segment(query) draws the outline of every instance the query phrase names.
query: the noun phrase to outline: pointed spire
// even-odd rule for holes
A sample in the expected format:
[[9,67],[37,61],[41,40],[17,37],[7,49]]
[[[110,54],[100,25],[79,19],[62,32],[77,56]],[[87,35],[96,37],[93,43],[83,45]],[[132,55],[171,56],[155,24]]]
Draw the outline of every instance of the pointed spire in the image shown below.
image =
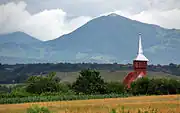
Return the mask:
[[143,51],[141,39],[141,33],[139,33],[139,45],[138,54],[136,58],[135,59],[135,60],[140,61],[150,61],[143,55]]
[[138,54],[143,54],[142,44],[141,39],[141,33],[139,33],[139,47]]

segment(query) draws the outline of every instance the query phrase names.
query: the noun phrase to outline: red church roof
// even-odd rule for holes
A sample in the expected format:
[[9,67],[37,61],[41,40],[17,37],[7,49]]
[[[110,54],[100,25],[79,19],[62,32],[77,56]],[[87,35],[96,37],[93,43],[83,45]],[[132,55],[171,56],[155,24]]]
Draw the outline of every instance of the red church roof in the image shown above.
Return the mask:
[[126,86],[127,85],[128,88],[130,88],[131,83],[139,78],[146,76],[144,75],[146,74],[142,71],[140,72],[131,72],[127,75],[125,77],[123,82]]

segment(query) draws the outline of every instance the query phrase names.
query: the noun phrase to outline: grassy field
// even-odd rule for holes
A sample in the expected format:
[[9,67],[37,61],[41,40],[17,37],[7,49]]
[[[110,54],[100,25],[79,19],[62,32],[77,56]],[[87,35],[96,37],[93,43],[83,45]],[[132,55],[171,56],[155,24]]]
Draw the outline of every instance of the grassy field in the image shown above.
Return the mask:
[[[100,74],[105,81],[122,81],[123,79],[130,71],[115,71],[113,72],[105,70],[104,71],[100,71]],[[57,76],[61,78],[63,80],[61,81],[67,82],[71,82],[75,81],[79,74],[79,72],[56,72]],[[171,75],[166,73],[160,72],[148,72],[147,75],[149,78],[171,78],[180,79],[180,76]]]
[[121,113],[122,106],[124,106],[125,110],[129,110],[132,113],[138,113],[138,109],[145,110],[152,108],[154,109],[158,109],[158,113],[180,113],[180,95],[166,95],[162,96],[145,96],[137,97],[119,98],[105,99],[87,100],[67,101],[47,102],[32,103],[22,104],[14,104],[0,105],[0,113],[25,113],[27,108],[34,104],[37,104],[41,106],[45,106],[55,113],[111,113],[109,112],[113,109],[116,109],[117,113]]

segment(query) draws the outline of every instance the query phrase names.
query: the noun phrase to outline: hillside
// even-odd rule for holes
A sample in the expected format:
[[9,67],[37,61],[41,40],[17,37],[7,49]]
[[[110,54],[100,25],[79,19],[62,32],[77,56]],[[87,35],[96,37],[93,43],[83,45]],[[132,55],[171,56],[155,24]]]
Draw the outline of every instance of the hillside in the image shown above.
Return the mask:
[[76,61],[84,61],[107,62],[118,62],[123,63],[132,62],[132,60],[135,56],[137,52],[138,38],[138,33],[141,32],[142,34],[142,38],[144,50],[145,55],[150,59],[150,63],[156,63],[156,64],[160,63],[164,64],[165,63],[175,62],[179,62],[180,53],[178,51],[180,48],[180,31],[172,29],[165,29],[155,25],[147,24],[136,21],[117,15],[109,15],[107,16],[103,16],[92,20],[83,26],[71,33],[58,38],[54,40],[48,41],[47,43],[55,48],[59,48],[59,52],[60,52],[65,56],[63,57],[70,56],[69,60]]
[[[10,84],[14,83],[11,81],[15,80],[16,83],[21,83],[25,81],[29,76],[36,75],[45,75],[51,72],[57,72],[57,76],[61,78],[63,82],[64,81],[68,81],[71,82],[75,80],[78,76],[80,71],[86,69],[92,69],[99,70],[102,77],[107,81],[121,81],[124,77],[129,71],[133,71],[133,69],[132,65],[128,64],[125,65],[121,64],[95,64],[97,63],[92,64],[88,63],[90,64],[82,63],[83,64],[77,63],[79,64],[62,63],[52,64],[49,63],[45,64],[22,64],[10,65],[6,65],[0,64],[0,84]],[[147,76],[151,78],[152,77],[159,78],[166,77],[171,78],[180,79],[180,65],[172,64],[168,65],[148,65],[148,72]]]
[[46,47],[44,46],[43,42],[22,32],[16,32],[8,34],[0,35],[0,62],[3,63],[11,64],[22,63],[29,63],[42,62],[43,60],[44,59],[40,59],[44,57],[44,51]]
[[[131,70],[121,71],[113,71],[113,72],[106,70],[102,70],[101,69],[100,74],[105,81],[112,82],[112,81],[119,82],[119,81],[122,82],[124,78]],[[61,77],[62,82],[71,82],[71,83],[75,81],[78,77],[79,76],[79,72],[57,72],[57,75],[60,79]],[[166,78],[179,79],[180,81],[180,76],[176,76],[169,74],[161,72],[156,72],[150,71],[147,73],[147,77],[150,78]]]

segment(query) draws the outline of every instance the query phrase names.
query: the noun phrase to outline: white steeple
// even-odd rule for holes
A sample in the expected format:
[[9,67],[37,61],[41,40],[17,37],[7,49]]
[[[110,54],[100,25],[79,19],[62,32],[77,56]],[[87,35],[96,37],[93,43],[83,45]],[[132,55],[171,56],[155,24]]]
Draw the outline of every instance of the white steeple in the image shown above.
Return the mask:
[[143,54],[142,44],[141,39],[141,34],[139,32],[139,47],[138,54]]
[[141,33],[139,33],[139,47],[138,54],[136,58],[133,60],[140,61],[150,61],[143,55],[143,51],[141,39]]

